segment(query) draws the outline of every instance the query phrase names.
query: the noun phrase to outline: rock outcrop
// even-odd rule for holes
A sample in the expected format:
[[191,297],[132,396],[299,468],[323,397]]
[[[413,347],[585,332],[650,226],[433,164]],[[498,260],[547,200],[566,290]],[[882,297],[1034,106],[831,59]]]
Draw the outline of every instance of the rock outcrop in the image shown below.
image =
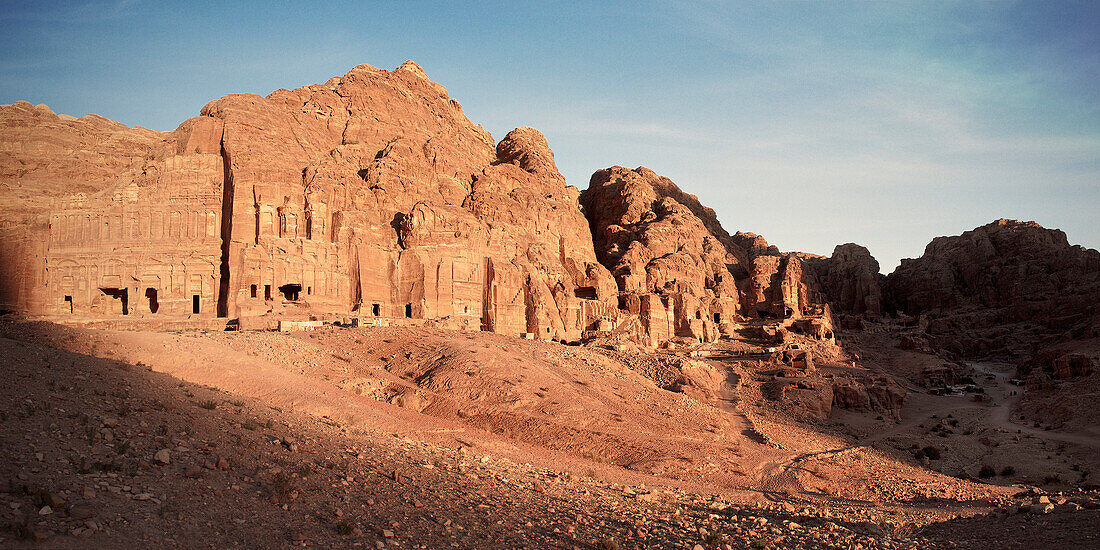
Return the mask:
[[675,336],[710,340],[731,332],[738,322],[759,318],[790,319],[812,314],[827,316],[804,279],[801,257],[796,254],[781,254],[760,237],[752,234],[729,235],[718,222],[714,211],[701,205],[696,196],[684,193],[670,180],[644,167],[633,170],[617,166],[595,172],[581,200],[590,224],[598,259],[614,275],[622,308],[640,317],[642,331],[657,340]]
[[885,279],[890,309],[929,318],[927,333],[934,347],[965,356],[1005,353],[1018,357],[1029,355],[1037,346],[1066,338],[1077,339],[1100,336],[1100,255],[1097,251],[1069,244],[1064,232],[1044,228],[1033,222],[999,220],[954,237],[940,237],[933,240],[920,258],[903,260],[899,268]]
[[834,380],[832,387],[833,406],[839,408],[850,410],[868,412],[875,412],[895,418],[900,418],[900,412],[904,404],[906,393],[905,389],[889,376],[862,376],[858,377],[844,377]]
[[[516,128],[498,143],[463,114],[462,107],[410,60],[391,72],[363,65],[327,82],[266,95],[234,94],[212,101],[170,133],[130,127],[97,116],[69,117],[23,101],[0,107],[0,310],[82,321],[137,319],[147,324],[165,321],[267,327],[282,319],[329,318],[377,324],[424,324],[561,341],[589,338],[624,339],[652,346],[681,341],[709,341],[738,332],[760,334],[762,340],[782,342],[793,331],[832,341],[834,310],[848,329],[870,317],[902,311],[927,324],[920,347],[976,356],[1000,350],[1025,355],[1049,340],[1100,337],[1100,252],[1069,245],[1063,233],[1005,219],[955,237],[936,238],[920,259],[906,261],[885,280],[865,247],[840,244],[830,258],[780,251],[755,233],[726,233],[712,210],[648,168],[597,170],[584,193],[564,181],[545,136],[533,128]],[[1071,374],[1081,369],[1072,361],[1058,371]]]
[[233,94],[212,102],[173,132],[162,133],[124,126],[92,116],[77,120],[22,103],[0,108],[0,170],[5,176],[4,201],[25,208],[4,221],[4,232],[25,238],[5,239],[3,300],[8,309],[73,318],[239,319],[242,326],[266,326],[278,315],[349,315],[393,322],[432,320],[440,325],[574,341],[587,329],[617,320],[616,289],[608,272],[596,260],[578,195],[557,171],[544,136],[530,128],[517,129],[495,147],[490,134],[469,121],[441,85],[431,82],[417,64],[408,62],[392,72],[363,65],[325,83],[267,95]]
[[834,314],[843,312],[859,315],[868,314],[877,316],[883,314],[883,301],[882,284],[885,277],[879,271],[879,265],[866,248],[856,244],[849,243],[836,246],[830,258],[809,259],[806,263],[814,274],[821,293],[826,296]]

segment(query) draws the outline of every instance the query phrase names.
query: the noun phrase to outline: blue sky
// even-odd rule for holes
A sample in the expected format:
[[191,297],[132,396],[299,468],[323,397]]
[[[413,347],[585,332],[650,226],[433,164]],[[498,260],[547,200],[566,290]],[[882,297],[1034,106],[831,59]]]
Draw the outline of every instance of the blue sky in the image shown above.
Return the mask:
[[917,257],[932,237],[959,233],[1001,217],[1031,220],[1066,231],[1071,242],[1098,248],[1100,239],[1100,2],[606,2],[602,3],[524,2],[220,2],[198,3],[113,1],[105,2],[5,2],[0,13],[0,103],[24,99],[75,116],[93,112],[128,124],[169,131],[214,98],[233,92],[267,92],[324,81],[361,63],[391,69],[412,58],[462,103],[469,117],[499,139],[514,126],[529,125],[544,131],[569,182],[583,189],[593,171],[610,165],[649,166],[715,209],[726,229],[757,232],[783,249],[829,254],[836,243],[856,242],[867,246],[889,273],[901,257]]

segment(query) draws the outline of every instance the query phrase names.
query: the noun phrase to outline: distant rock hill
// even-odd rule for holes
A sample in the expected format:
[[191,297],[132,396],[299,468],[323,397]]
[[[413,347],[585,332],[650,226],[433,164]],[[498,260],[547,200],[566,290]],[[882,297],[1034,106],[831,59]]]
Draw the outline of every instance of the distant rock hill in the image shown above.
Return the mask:
[[957,236],[935,238],[920,258],[902,260],[901,265],[884,280],[890,310],[927,316],[929,322],[927,331],[937,347],[963,356],[974,357],[996,352],[1018,357],[1033,353],[1035,346],[1067,339],[1100,338],[1100,252],[1070,244],[1062,231],[1044,228],[1033,222],[998,220]]
[[935,239],[921,259],[909,260],[887,278],[866,249],[854,244],[839,245],[830,258],[778,250],[758,234],[725,231],[712,210],[651,169],[614,167],[596,171],[584,193],[565,183],[545,137],[534,128],[516,128],[499,142],[465,116],[459,104],[410,60],[391,72],[362,64],[328,82],[267,95],[233,94],[211,102],[171,133],[128,127],[92,114],[78,119],[24,102],[0,106],[0,309],[61,320],[216,326],[273,327],[280,320],[320,319],[379,324],[422,324],[568,342],[605,337],[655,346],[678,341],[711,341],[751,324],[768,324],[832,339],[833,313],[848,327],[860,327],[861,319],[901,311],[930,318],[929,333],[940,347],[964,355],[1006,350],[1018,353],[1042,336],[1095,334],[1098,253],[1068,244],[1063,233],[1003,220],[957,237]]

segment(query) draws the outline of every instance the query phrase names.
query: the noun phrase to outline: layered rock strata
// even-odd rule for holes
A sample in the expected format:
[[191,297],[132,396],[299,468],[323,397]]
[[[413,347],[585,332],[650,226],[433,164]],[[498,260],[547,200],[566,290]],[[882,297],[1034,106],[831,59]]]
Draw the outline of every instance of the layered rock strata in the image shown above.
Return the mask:
[[431,82],[416,63],[407,62],[393,72],[362,65],[326,83],[267,95],[233,94],[212,102],[171,133],[133,129],[93,116],[77,120],[22,103],[0,108],[5,200],[25,210],[4,221],[4,250],[3,301],[8,309],[60,317],[237,318],[244,325],[280,314],[348,314],[381,319],[433,319],[442,325],[576,341],[584,330],[617,320],[613,281],[595,257],[576,189],[566,185],[541,134],[530,128],[516,129],[495,148],[490,134],[469,121],[441,85]]
[[649,170],[613,168],[596,173],[582,203],[580,191],[566,183],[541,132],[519,127],[494,146],[492,136],[466,118],[457,102],[414,63],[407,62],[392,72],[362,65],[328,82],[267,95],[233,94],[211,102],[171,133],[129,127],[92,115],[77,120],[25,102],[0,107],[0,171],[3,175],[0,302],[3,309],[76,320],[237,320],[242,327],[270,327],[276,318],[343,315],[374,323],[431,322],[436,325],[566,341],[606,334],[655,345],[674,339],[712,340],[750,318],[792,319],[823,312],[823,336],[832,330],[798,254],[782,254],[756,234],[726,234],[711,210]]
[[658,340],[677,337],[713,340],[722,334],[729,334],[747,320],[765,318],[784,320],[810,315],[829,317],[814,289],[807,284],[799,254],[782,254],[757,235],[739,233],[731,237],[720,225],[714,211],[701,205],[696,196],[684,193],[670,180],[644,167],[633,170],[617,166],[595,172],[581,200],[590,224],[597,257],[616,279],[620,308],[640,318],[640,332]]
[[927,317],[926,332],[935,347],[964,356],[977,356],[999,353],[1018,357],[1027,356],[1040,346],[1060,340],[1094,338],[1100,335],[1100,255],[1097,251],[1069,244],[1063,231],[1044,228],[1033,222],[999,220],[956,236],[934,238],[920,258],[903,260],[898,269],[886,278],[887,300],[892,311]]

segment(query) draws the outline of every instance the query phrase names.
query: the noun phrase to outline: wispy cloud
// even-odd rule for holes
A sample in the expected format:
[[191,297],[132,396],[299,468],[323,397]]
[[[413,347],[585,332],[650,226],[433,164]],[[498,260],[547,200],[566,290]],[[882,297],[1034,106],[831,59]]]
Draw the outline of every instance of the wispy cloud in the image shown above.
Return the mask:
[[131,17],[137,15],[141,2],[137,0],[111,0],[99,2],[92,1],[51,3],[43,2],[30,2],[20,7],[8,6],[0,15],[0,25],[16,22],[33,22],[63,24],[75,24],[94,23]]

